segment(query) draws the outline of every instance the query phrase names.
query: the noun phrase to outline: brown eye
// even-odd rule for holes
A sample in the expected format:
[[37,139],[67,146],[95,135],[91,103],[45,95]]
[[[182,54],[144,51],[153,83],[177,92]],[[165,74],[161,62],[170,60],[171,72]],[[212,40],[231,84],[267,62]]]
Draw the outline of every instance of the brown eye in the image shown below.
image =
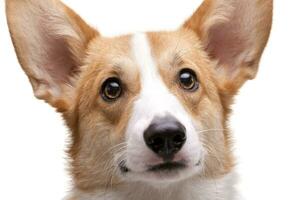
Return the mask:
[[190,69],[182,69],[179,74],[179,78],[180,86],[184,89],[192,92],[196,91],[199,87],[199,81],[198,83],[197,78],[195,72]]
[[110,78],[106,80],[102,86],[101,93],[102,98],[106,101],[113,101],[117,99],[121,96],[122,90],[121,83],[119,79],[117,78]]

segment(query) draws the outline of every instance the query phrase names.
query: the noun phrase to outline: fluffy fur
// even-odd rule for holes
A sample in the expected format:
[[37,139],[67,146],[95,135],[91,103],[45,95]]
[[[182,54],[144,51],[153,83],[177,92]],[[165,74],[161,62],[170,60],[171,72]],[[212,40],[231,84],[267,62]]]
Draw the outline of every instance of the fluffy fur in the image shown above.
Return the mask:
[[[245,81],[255,77],[260,59],[268,39],[271,27],[273,0],[205,0],[196,12],[178,30],[166,32],[154,32],[108,38],[100,35],[96,30],[88,25],[73,11],[58,0],[6,0],[8,24],[19,61],[31,83],[36,97],[44,100],[61,112],[71,132],[72,143],[69,151],[71,170],[74,184],[73,189],[67,200],[160,200],[209,200],[216,199],[229,200],[238,199],[235,190],[234,159],[227,121],[234,96]],[[187,141],[174,158],[175,161],[185,161],[186,168],[175,173],[147,172],[147,166],[162,163],[161,159],[146,147],[142,135],[154,117],[172,115],[186,127]],[[123,89],[121,98],[114,102],[105,102],[99,93],[104,82],[111,77],[118,77],[122,82]],[[182,89],[178,83],[178,74],[184,67],[194,71],[200,84],[199,89],[195,92],[188,92]],[[125,163],[130,170],[126,173],[120,170],[120,163]]]

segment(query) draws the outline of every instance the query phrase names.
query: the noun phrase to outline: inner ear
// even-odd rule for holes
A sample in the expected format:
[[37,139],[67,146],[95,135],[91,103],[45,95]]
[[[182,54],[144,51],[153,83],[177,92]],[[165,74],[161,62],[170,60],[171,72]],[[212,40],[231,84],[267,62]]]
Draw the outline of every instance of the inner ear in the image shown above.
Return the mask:
[[70,83],[70,82],[69,78],[74,76],[74,72],[80,70],[76,68],[78,68],[80,64],[75,61],[75,59],[70,50],[67,43],[64,38],[57,38],[49,36],[46,35],[48,33],[45,33],[45,44],[49,47],[46,51],[47,60],[45,58],[44,63],[40,63],[44,66],[46,72],[44,73],[48,73],[50,77],[53,77],[54,81],[56,81],[60,83]]
[[85,55],[90,41],[99,35],[97,31],[84,22],[75,12],[57,0],[36,0],[32,1],[26,0],[6,0],[6,9],[9,28],[19,61],[27,75],[33,87],[34,93],[37,98],[43,99],[60,110],[64,110],[57,105],[61,105],[63,101],[65,106],[71,98],[70,95],[73,88],[74,78],[84,63]]
[[227,85],[235,91],[242,86],[245,81],[249,79],[253,79],[256,75],[260,59],[269,37],[272,23],[272,14],[273,0],[230,0],[226,1],[222,0],[205,0],[201,7],[197,10],[191,18],[184,23],[184,28],[194,31],[198,36],[211,59],[217,61],[217,72],[221,80]]
[[[212,27],[209,32],[208,37],[209,42],[207,43],[206,50],[210,57],[218,61],[219,66],[223,66],[227,68],[229,74],[231,74],[238,68],[239,56],[245,56],[246,58],[247,48],[251,44],[246,44],[250,41],[247,41],[247,36],[244,37],[242,31],[234,29],[234,26],[231,24],[224,24],[218,26]],[[243,53],[244,55],[240,54]]]

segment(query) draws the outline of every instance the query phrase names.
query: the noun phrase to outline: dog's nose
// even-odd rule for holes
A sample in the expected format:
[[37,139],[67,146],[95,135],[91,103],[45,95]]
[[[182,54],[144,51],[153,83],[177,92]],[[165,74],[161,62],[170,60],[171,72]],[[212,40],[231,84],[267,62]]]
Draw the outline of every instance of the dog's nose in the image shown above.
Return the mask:
[[180,151],[186,140],[186,128],[177,120],[171,116],[167,116],[162,118],[154,118],[154,119],[144,133],[144,139],[147,146],[154,152],[161,157],[166,161],[172,160],[175,154]]

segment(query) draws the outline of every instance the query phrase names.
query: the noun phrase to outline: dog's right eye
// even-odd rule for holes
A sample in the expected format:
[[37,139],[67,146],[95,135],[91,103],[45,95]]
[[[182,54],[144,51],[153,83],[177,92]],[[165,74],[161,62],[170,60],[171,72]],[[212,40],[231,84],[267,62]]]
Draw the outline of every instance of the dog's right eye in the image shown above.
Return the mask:
[[121,81],[117,78],[113,77],[106,80],[102,86],[101,91],[101,95],[104,100],[109,102],[117,100],[121,95],[122,93]]

